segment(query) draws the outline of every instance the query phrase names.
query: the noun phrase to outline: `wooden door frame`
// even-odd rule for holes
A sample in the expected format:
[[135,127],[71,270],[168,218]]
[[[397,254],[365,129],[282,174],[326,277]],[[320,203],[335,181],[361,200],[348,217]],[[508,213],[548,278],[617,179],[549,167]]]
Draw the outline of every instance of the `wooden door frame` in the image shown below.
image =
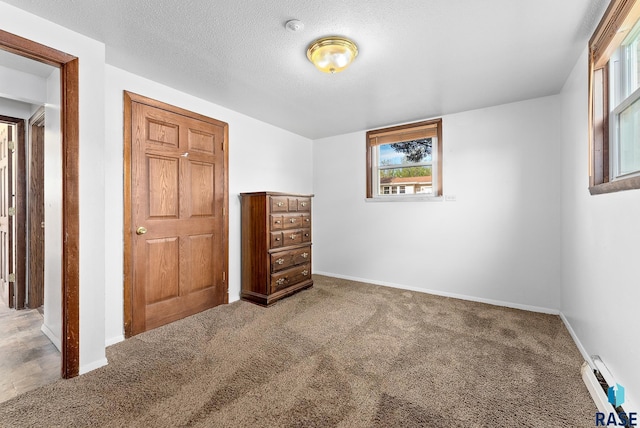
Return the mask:
[[132,337],[133,285],[133,262],[132,239],[135,232],[132,219],[132,151],[134,136],[132,124],[132,106],[134,102],[143,104],[223,127],[224,141],[223,140],[224,164],[224,203],[223,238],[224,252],[223,269],[225,273],[227,292],[224,303],[228,303],[228,286],[229,282],[228,267],[229,243],[228,239],[229,233],[229,225],[228,214],[229,210],[228,185],[229,178],[228,173],[228,124],[203,115],[124,90],[124,142],[123,155],[124,163],[123,168],[124,186],[123,199],[124,213],[123,224],[124,258],[123,262],[124,274],[124,308],[123,312],[125,338]]
[[62,355],[61,374],[63,378],[70,378],[79,375],[79,199],[79,61],[77,57],[68,54],[16,35],[0,30],[0,49],[60,68],[61,88],[61,130],[62,152],[62,208],[63,212],[62,229],[62,298],[62,333],[61,337]]
[[[26,281],[26,212],[26,163],[25,159],[26,151],[25,139],[26,119],[4,116],[0,115],[0,121],[6,123],[16,125],[16,130],[17,137],[14,141],[18,144],[15,149],[17,157],[15,164],[16,169],[15,174],[14,192],[15,192],[16,213],[13,220],[15,224],[15,235],[13,239],[15,243],[15,254],[8,259],[12,260],[16,263],[13,272],[15,275],[15,286],[10,288],[9,294],[10,298],[17,294],[15,298],[15,309],[24,309],[25,305]],[[9,224],[10,228],[12,224],[10,220]],[[8,306],[13,307],[12,302]],[[8,204],[12,203],[9,199]],[[12,252],[11,247],[8,251]]]

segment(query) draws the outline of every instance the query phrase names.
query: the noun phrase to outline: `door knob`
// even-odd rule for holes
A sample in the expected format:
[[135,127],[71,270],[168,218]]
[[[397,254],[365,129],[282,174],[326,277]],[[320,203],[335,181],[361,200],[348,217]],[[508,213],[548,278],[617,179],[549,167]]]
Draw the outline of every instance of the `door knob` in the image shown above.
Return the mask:
[[138,235],[142,235],[146,233],[147,233],[147,229],[144,227],[141,226],[136,229],[136,234]]

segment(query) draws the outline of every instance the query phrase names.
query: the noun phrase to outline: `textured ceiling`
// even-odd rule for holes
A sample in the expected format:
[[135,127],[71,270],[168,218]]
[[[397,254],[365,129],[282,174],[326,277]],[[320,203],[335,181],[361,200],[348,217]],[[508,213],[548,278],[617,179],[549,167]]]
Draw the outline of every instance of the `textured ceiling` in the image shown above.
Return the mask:
[[[287,0],[180,0],[2,0],[105,43],[108,63],[307,137],[318,138],[558,93],[586,43],[608,1],[604,0]],[[316,38],[335,34],[350,37],[359,45],[359,56],[351,67],[342,73],[331,75],[318,72],[305,57],[307,45]],[[305,30],[295,33],[284,30],[285,21],[296,18],[303,21]]]

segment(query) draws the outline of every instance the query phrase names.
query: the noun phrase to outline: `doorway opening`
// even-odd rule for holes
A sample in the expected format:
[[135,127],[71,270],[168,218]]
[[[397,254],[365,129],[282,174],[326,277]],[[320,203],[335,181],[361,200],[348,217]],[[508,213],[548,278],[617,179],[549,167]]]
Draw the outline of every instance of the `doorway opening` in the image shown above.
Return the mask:
[[60,119],[61,159],[61,236],[63,236],[60,269],[62,281],[61,288],[61,335],[61,376],[66,379],[79,375],[79,178],[78,171],[79,129],[79,58],[10,33],[0,30],[0,49],[59,68],[60,82]]
[[[26,179],[33,174],[32,162],[27,159],[31,154],[30,146],[44,146],[44,106],[12,99],[0,98],[0,113],[8,112],[21,117],[0,116],[0,353],[2,360],[0,371],[3,381],[0,385],[0,403],[22,393],[47,384],[60,378],[61,355],[60,350],[60,323],[52,325],[51,321],[57,312],[60,317],[60,299],[48,298],[45,318],[44,291],[44,278],[32,278],[26,273],[44,271],[44,251],[39,258],[32,250],[31,242],[42,244],[43,230],[41,224],[38,230],[39,234],[31,234],[29,224],[33,219],[31,214],[38,205],[31,197],[32,191],[27,192]],[[0,58],[0,64],[15,67],[3,70],[8,80],[18,87],[19,77],[30,76],[35,80],[44,81],[44,77],[26,73],[31,60],[16,64],[2,54]],[[58,70],[48,66],[41,72],[53,74],[54,85],[59,92]],[[44,175],[37,182],[37,192],[44,195]],[[59,276],[48,286],[60,289]],[[61,245],[61,236],[56,240],[52,240],[54,245]],[[19,94],[19,90],[10,94],[15,97]],[[39,211],[43,213],[43,200]],[[37,111],[29,120],[32,111]],[[32,125],[25,126],[28,120]],[[42,94],[43,101],[47,94]]]

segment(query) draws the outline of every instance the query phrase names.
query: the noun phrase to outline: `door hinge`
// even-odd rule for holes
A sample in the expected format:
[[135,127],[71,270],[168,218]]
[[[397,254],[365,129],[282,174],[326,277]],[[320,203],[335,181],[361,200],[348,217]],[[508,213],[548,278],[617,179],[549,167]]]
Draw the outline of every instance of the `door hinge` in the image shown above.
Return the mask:
[[8,149],[14,151],[15,149],[15,142],[13,141],[9,141],[8,144]]
[[15,216],[16,214],[16,208],[14,207],[9,207],[8,210],[8,215],[11,216]]
[[223,284],[226,280],[226,272],[223,272],[222,274],[223,280]]
[[221,144],[221,150],[224,151],[224,140]]
[[15,274],[16,273],[10,273],[8,276],[8,282],[13,283],[14,283],[16,279]]

